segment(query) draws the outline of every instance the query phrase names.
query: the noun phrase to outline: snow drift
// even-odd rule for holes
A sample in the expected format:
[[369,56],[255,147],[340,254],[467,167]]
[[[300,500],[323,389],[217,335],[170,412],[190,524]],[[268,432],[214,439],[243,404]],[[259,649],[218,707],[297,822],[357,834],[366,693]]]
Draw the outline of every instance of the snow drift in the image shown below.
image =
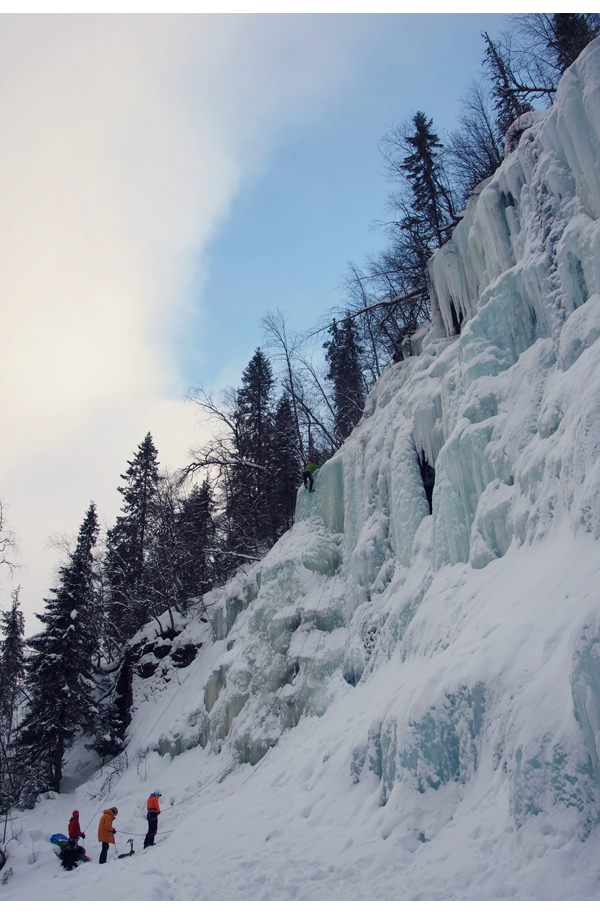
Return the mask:
[[[27,850],[13,842],[13,876],[0,893],[6,899],[63,898],[323,898],[503,899],[599,898],[600,806],[600,79],[600,40],[591,44],[562,79],[553,108],[521,120],[511,134],[511,150],[495,176],[478,189],[453,237],[429,264],[434,318],[419,354],[387,369],[368,399],[363,419],[339,452],[316,475],[316,493],[299,492],[296,523],[267,556],[205,599],[207,617],[183,624],[175,643],[151,648],[139,660],[126,762],[88,777],[83,756],[71,758],[72,793],[46,800],[13,824]],[[73,804],[90,814],[118,800],[123,836],[143,833],[143,801],[157,785],[165,803],[158,834],[163,847],[126,861],[109,861],[110,879],[93,864],[48,882],[53,853],[42,840],[65,824]]]

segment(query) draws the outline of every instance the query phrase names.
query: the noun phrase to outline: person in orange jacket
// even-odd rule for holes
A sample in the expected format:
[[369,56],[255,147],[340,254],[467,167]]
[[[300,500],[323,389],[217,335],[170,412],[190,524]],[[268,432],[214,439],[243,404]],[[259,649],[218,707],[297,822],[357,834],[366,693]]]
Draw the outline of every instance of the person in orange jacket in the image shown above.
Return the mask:
[[144,849],[154,844],[154,838],[157,832],[158,817],[160,814],[160,808],[158,799],[161,795],[161,791],[154,791],[149,797],[147,803],[147,809],[148,831],[144,841]]
[[109,844],[115,844],[114,836],[116,832],[112,825],[115,818],[118,813],[118,807],[113,807],[105,810],[99,824],[98,833],[98,839],[102,844],[102,848],[99,861],[100,864],[106,863]]

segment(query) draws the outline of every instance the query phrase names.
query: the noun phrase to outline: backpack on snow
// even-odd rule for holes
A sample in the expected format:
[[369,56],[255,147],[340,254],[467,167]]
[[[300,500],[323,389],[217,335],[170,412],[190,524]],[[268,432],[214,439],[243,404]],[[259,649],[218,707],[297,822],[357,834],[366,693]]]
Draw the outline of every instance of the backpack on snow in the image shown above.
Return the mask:
[[63,834],[58,833],[51,836],[49,841],[53,844],[60,844],[61,841],[68,842],[68,837]]
[[69,841],[67,837],[62,834],[54,834],[50,839],[51,843],[56,846],[55,851],[62,865],[64,866],[69,848]]

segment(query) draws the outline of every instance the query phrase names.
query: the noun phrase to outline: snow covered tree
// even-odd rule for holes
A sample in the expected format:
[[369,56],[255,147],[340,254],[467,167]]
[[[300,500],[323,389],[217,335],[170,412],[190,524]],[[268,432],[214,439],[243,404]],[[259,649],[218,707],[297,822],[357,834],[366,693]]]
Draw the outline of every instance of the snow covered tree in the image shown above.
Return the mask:
[[27,679],[28,707],[17,734],[16,746],[20,771],[24,781],[21,801],[32,803],[39,793],[50,790],[60,792],[64,754],[79,732],[93,729],[96,712],[93,696],[92,658],[97,646],[97,610],[96,575],[93,551],[98,534],[98,523],[95,506],[92,502],[80,529],[75,549],[58,572],[59,585],[51,590],[52,597],[45,599],[46,611],[37,615],[45,629],[28,640],[31,655],[27,662],[28,674]]
[[126,485],[117,488],[123,497],[123,511],[108,534],[105,567],[108,590],[108,616],[123,645],[151,617],[153,604],[152,591],[146,579],[146,563],[155,533],[159,512],[159,482],[158,453],[149,432],[138,449],[125,474],[120,475]]
[[364,404],[366,386],[364,381],[361,364],[362,348],[359,344],[357,332],[353,318],[348,316],[339,324],[334,320],[330,330],[330,339],[324,343],[329,370],[327,377],[333,384],[333,399],[335,406],[335,420],[340,439],[345,440],[361,417]]
[[165,612],[172,613],[173,608],[184,613],[186,602],[182,589],[182,561],[181,548],[177,528],[177,514],[179,506],[177,483],[169,477],[161,477],[158,482],[153,509],[154,520],[152,527],[152,535],[147,542],[144,559],[142,581],[143,594],[148,603],[149,614],[158,620]]
[[20,586],[12,594],[11,610],[0,613],[0,632],[3,638],[0,644],[0,714],[4,720],[12,719],[16,710],[17,700],[22,682],[24,670],[25,657],[24,648],[24,621],[23,614],[20,608]]
[[24,619],[20,610],[19,587],[12,594],[11,610],[2,612],[0,616],[0,631],[3,637],[0,647],[0,813],[5,813],[18,797],[19,782],[12,741],[18,722],[18,712],[23,700],[22,692],[25,666]]

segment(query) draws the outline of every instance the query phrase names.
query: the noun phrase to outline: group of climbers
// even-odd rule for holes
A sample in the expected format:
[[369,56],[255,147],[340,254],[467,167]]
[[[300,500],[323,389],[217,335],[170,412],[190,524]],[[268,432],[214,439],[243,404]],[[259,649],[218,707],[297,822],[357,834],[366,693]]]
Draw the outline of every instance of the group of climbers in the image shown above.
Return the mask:
[[[79,811],[75,810],[70,820],[68,828],[68,840],[63,836],[58,835],[52,838],[61,848],[60,858],[65,869],[70,871],[81,862],[91,860],[87,856],[83,847],[79,845],[79,839],[85,839],[85,834],[81,829],[79,822]],[[101,844],[99,864],[106,863],[110,844],[116,847],[115,836],[117,831],[113,825],[115,819],[118,814],[118,807],[112,807],[104,810],[98,829],[98,840]],[[148,829],[144,841],[144,848],[154,845],[154,841],[157,831],[160,812],[159,799],[162,795],[160,791],[155,791],[150,794],[147,803],[147,815]],[[132,848],[129,854],[134,853]],[[124,857],[129,855],[120,855]]]

